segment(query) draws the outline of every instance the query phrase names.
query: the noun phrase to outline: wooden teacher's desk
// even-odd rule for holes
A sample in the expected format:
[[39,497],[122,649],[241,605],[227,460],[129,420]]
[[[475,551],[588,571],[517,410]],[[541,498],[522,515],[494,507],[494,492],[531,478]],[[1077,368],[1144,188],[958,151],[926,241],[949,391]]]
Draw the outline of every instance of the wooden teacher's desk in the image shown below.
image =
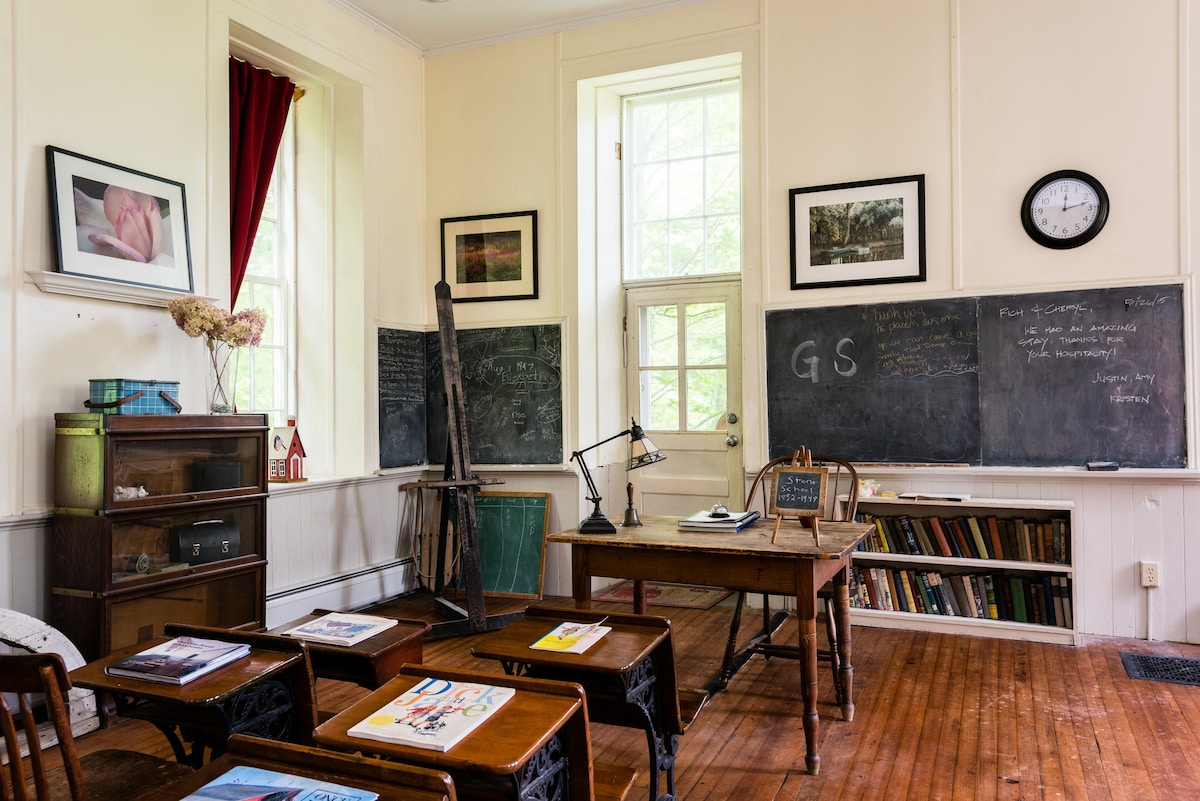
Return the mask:
[[645,613],[644,582],[649,580],[703,585],[795,597],[799,627],[800,667],[807,768],[811,775],[819,771],[817,692],[818,683],[816,630],[817,592],[828,580],[835,580],[835,600],[844,699],[843,718],[852,719],[853,707],[849,606],[846,583],[852,551],[872,527],[858,522],[820,522],[821,544],[817,545],[810,531],[797,521],[785,521],[772,543],[774,525],[763,522],[737,532],[715,532],[677,529],[675,517],[643,516],[641,527],[618,527],[614,534],[580,534],[576,529],[549,535],[548,541],[572,545],[572,587],[576,608],[590,609],[593,576],[633,579],[635,583],[634,611]]

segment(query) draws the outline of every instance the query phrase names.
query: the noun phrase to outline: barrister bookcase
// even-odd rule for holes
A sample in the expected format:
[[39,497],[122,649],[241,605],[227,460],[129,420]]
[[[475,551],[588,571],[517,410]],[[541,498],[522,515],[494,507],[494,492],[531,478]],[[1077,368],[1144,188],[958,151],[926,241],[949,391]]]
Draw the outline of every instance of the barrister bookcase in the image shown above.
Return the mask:
[[265,626],[266,504],[267,419],[265,415],[114,415],[95,413],[60,413],[55,415],[55,510],[48,561],[52,624],[66,635],[89,661],[162,634],[165,622],[255,629]]

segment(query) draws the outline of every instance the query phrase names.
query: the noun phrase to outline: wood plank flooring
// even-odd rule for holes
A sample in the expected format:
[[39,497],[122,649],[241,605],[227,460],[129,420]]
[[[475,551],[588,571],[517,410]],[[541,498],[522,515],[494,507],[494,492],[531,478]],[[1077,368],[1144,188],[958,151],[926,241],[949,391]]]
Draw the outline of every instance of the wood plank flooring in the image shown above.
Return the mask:
[[[681,742],[675,784],[681,801],[755,801],[917,799],[1028,801],[1033,799],[1174,801],[1200,795],[1200,687],[1128,679],[1119,656],[1121,650],[1200,658],[1200,646],[1110,638],[1086,638],[1076,647],[953,635],[856,627],[853,631],[856,719],[844,723],[834,702],[828,664],[820,664],[820,774],[806,774],[797,661],[756,656],[705,709]],[[709,610],[651,607],[651,612],[670,618],[675,628],[680,686],[702,686],[718,668],[732,602],[728,600]],[[643,736],[630,730],[593,724],[594,759],[641,769],[637,799],[646,798],[646,751]],[[81,749],[134,748],[170,756],[163,737],[144,723],[126,721],[80,739]],[[425,642],[425,662],[500,672],[499,665],[470,656],[473,635]],[[339,710],[366,692],[352,685],[321,679],[317,692],[322,711]],[[410,596],[376,607],[401,617],[436,620],[429,596]],[[489,613],[522,609],[526,601],[487,599]],[[758,614],[747,610],[742,631],[751,631]],[[797,626],[789,620],[780,635],[794,641]],[[599,610],[630,611],[624,604],[593,604]],[[570,599],[556,598],[541,603],[570,609]]]

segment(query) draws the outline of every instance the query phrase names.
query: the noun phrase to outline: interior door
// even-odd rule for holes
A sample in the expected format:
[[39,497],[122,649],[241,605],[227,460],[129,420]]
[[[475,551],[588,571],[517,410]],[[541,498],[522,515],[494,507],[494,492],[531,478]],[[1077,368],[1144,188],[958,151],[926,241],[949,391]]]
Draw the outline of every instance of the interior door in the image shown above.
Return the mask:
[[629,413],[668,459],[649,468],[628,473],[628,481],[634,485],[634,500],[641,513],[684,516],[719,503],[739,509],[744,499],[740,401],[741,396],[740,283],[692,281],[650,288],[631,287],[627,290],[628,382]]

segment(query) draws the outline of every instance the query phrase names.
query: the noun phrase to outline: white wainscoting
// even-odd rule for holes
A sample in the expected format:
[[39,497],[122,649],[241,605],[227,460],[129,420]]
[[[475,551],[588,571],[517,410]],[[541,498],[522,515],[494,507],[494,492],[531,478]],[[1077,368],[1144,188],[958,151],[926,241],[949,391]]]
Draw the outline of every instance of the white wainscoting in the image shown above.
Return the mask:
[[[1081,469],[961,468],[860,468],[860,479],[876,479],[883,490],[969,493],[974,497],[1039,500],[1071,500],[1075,505],[1074,591],[1076,624],[1080,633],[1200,643],[1200,472],[1184,470],[1124,470],[1092,474]],[[1140,587],[1139,562],[1152,561],[1160,564],[1161,586],[1152,590]]]

